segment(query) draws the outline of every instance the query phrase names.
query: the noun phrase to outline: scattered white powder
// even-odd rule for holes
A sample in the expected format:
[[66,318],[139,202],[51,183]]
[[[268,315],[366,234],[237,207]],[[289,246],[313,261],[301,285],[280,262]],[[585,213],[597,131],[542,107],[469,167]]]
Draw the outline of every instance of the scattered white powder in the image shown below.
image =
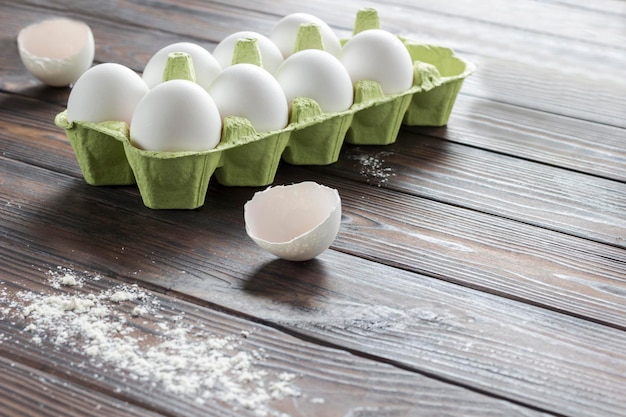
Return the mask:
[[349,158],[358,162],[359,164],[359,173],[366,178],[368,183],[376,185],[379,187],[387,183],[390,177],[395,175],[391,167],[385,166],[385,161],[384,157],[390,153],[388,152],[379,152],[375,155],[371,155],[360,153],[357,148],[354,152],[349,155]]
[[[0,282],[0,319],[10,318],[18,323],[24,321],[23,331],[32,335],[31,342],[37,344],[49,343],[88,356],[91,364],[98,368],[107,368],[131,381],[143,382],[155,387],[159,386],[171,393],[188,397],[200,405],[209,401],[224,401],[236,409],[245,407],[259,417],[285,415],[271,409],[270,401],[301,395],[293,383],[295,374],[285,373],[275,374],[262,367],[266,358],[264,350],[247,350],[244,345],[251,332],[244,330],[227,337],[214,335],[187,320],[184,314],[170,315],[161,306],[159,300],[136,285],[123,285],[95,292],[89,292],[83,288],[88,274],[79,275],[68,269],[60,268],[48,272],[50,286],[55,290],[53,294],[44,294],[28,291],[9,294],[4,282]],[[155,328],[161,333],[157,335],[137,329],[137,320],[146,320],[155,319]],[[7,341],[7,337],[0,337],[0,344]]]
[[58,289],[63,286],[67,286],[74,287],[72,286],[82,287],[83,285],[84,279],[71,270],[60,266],[55,269],[57,270],[52,270],[48,271],[47,275],[49,276],[49,283],[53,288]]

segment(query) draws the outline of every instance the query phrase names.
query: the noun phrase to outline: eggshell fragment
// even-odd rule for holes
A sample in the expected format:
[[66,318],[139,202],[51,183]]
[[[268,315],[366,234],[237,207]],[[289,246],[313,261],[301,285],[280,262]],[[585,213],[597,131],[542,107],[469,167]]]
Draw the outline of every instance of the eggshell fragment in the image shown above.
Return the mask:
[[413,84],[413,61],[407,49],[399,38],[389,32],[379,29],[370,29],[358,33],[347,41],[342,50],[340,59],[348,71],[354,83],[360,80],[369,80],[378,82],[385,94],[396,94],[401,93],[411,88]]
[[276,70],[284,60],[282,53],[279,49],[270,39],[263,35],[252,31],[240,31],[230,35],[225,38],[217,45],[213,51],[213,55],[222,68],[231,67],[236,44],[239,39],[256,39],[261,57],[263,68],[274,74]]
[[256,193],[244,206],[244,216],[246,232],[257,245],[280,258],[293,261],[303,261],[313,259],[322,253],[332,244],[338,233],[341,221],[341,201],[337,190],[312,182],[308,181],[291,185],[270,187],[263,191]]
[[315,100],[323,112],[340,112],[348,109],[353,103],[353,86],[350,76],[345,68],[336,57],[325,51],[314,49],[307,49],[295,53],[285,60],[275,75],[284,92],[289,103],[296,97],[306,97]]
[[277,80],[266,70],[256,65],[250,64],[237,64],[226,68],[218,75],[208,90],[210,94],[215,101],[222,117],[235,116],[247,118],[257,132],[265,132],[283,129],[288,124],[288,104],[284,93]]
[[67,111],[68,121],[81,121],[97,123],[107,121],[123,121],[129,124],[136,106],[149,90],[147,86],[139,75],[129,68],[118,63],[104,63],[95,66],[86,71],[78,80],[73,87],[68,98]]
[[160,152],[201,151],[212,149],[219,143],[222,125],[218,110],[212,98],[202,87],[192,81],[177,79],[164,82],[153,88],[138,104],[133,115],[130,127],[131,144],[141,149]]
[[164,81],[164,73],[166,66],[168,57],[170,53],[181,52],[189,54],[191,56],[197,83],[207,90],[215,78],[222,70],[221,66],[212,54],[207,50],[201,46],[190,42],[179,42],[163,47],[152,56],[146,65],[142,77],[150,89]]
[[54,18],[30,25],[19,32],[17,39],[18,50],[21,60],[29,72],[47,85],[58,87],[72,85],[92,64],[95,52],[95,44],[93,35],[89,26],[82,22],[64,18]]
[[277,22],[268,38],[277,45],[283,54],[285,59],[295,52],[296,42],[299,30],[301,25],[313,23],[319,26],[322,38],[324,50],[338,57],[341,52],[341,43],[332,29],[321,19],[313,15],[305,13],[293,13],[284,17]]

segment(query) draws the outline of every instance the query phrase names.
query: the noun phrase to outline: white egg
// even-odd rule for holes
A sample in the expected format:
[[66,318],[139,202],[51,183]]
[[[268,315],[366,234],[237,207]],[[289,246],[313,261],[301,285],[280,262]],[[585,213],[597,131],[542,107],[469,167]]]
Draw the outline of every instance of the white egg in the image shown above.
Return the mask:
[[284,17],[277,22],[268,38],[279,47],[285,59],[295,52],[295,48],[298,32],[301,24],[313,23],[319,26],[321,32],[324,49],[333,55],[338,57],[341,52],[341,45],[339,40],[333,30],[321,19],[313,15],[305,13],[294,13]]
[[270,187],[263,191],[255,193],[252,199],[244,205],[244,218],[246,231],[250,238],[262,248],[283,259],[294,261],[303,261],[315,258],[328,248],[335,239],[340,229],[341,217],[341,201],[337,190],[312,182],[308,181],[291,185]]
[[348,109],[353,104],[353,85],[350,77],[346,69],[336,57],[322,50],[310,49],[297,52],[285,60],[275,75],[284,92],[289,103],[296,97],[306,97],[315,100],[324,112],[340,112]]
[[400,39],[389,32],[379,29],[371,29],[360,32],[346,42],[343,48],[340,59],[348,71],[353,81],[368,80],[379,82],[385,94],[395,94],[403,92],[412,87],[413,81],[413,61],[408,51]]
[[73,84],[92,64],[95,52],[95,45],[92,32],[88,25],[82,22],[63,18],[56,18],[47,20],[28,26],[20,31],[17,38],[18,49],[20,57],[27,70],[40,80],[51,86],[67,86]]
[[202,151],[214,148],[220,141],[222,124],[218,110],[213,100],[204,88],[193,82],[185,80],[172,80],[161,83],[150,90],[137,106],[130,125],[130,131],[131,143],[140,149],[163,152],[194,151]]
[[266,70],[256,65],[250,64],[237,64],[226,68],[218,75],[209,89],[209,94],[213,97],[222,117],[235,116],[246,118],[258,132],[264,132],[282,129],[288,124],[288,104],[284,92],[276,79]]
[[148,87],[139,75],[127,67],[116,63],[104,63],[95,66],[86,71],[78,80],[70,91],[67,107],[67,115],[68,121],[102,122],[107,121],[123,121],[129,124],[137,104],[149,91]]
[[142,76],[147,85],[151,88],[164,81],[164,74],[169,54],[175,52],[184,52],[191,56],[197,83],[207,89],[215,78],[222,70],[221,66],[212,54],[206,49],[196,44],[188,42],[179,42],[164,47],[154,54],[147,63]]
[[273,74],[283,61],[283,55],[279,49],[270,39],[263,35],[252,31],[241,31],[232,34],[223,39],[216,47],[212,53],[223,69],[224,68],[231,66],[236,45],[238,40],[243,39],[256,39],[262,61],[261,66]]

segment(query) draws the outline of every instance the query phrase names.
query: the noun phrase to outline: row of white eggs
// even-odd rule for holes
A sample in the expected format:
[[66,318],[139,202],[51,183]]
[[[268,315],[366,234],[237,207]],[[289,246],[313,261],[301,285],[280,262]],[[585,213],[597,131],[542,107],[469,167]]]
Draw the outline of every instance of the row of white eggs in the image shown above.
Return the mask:
[[[212,149],[220,142],[223,118],[227,116],[245,117],[258,132],[280,130],[288,124],[290,102],[295,97],[307,97],[316,101],[323,112],[339,112],[349,109],[353,102],[354,82],[365,79],[378,82],[385,94],[401,93],[409,89],[413,82],[413,63],[408,51],[397,37],[381,29],[365,30],[353,36],[343,46],[328,25],[317,17],[301,12],[284,17],[277,23],[269,37],[253,32],[237,32],[221,41],[212,53],[198,45],[184,42],[166,46],[150,58],[141,77],[125,66],[112,63],[96,65],[85,72],[74,85],[68,100],[67,111],[69,121],[99,122],[119,119],[129,123],[131,142],[139,148],[152,151],[200,151]],[[189,54],[193,63],[195,82],[180,79],[162,81],[168,57],[173,51]],[[232,65],[236,42],[243,38],[255,38],[261,60],[261,66],[243,63]],[[319,27],[324,49],[306,49],[295,52],[298,31],[302,24],[314,24]]]

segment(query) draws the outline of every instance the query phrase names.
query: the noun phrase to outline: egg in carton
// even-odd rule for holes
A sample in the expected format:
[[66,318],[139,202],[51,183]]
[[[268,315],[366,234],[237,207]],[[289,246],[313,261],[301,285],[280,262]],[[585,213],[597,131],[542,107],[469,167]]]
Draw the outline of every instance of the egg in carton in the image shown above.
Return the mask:
[[[69,120],[67,110],[58,114],[55,120],[56,125],[64,129],[71,144],[86,182],[93,185],[122,185],[137,184],[144,204],[152,209],[196,209],[204,204],[210,179],[214,176],[220,184],[228,186],[263,186],[272,184],[281,159],[290,164],[303,165],[326,165],[336,162],[344,142],[361,145],[384,145],[394,143],[402,124],[417,126],[441,126],[447,124],[455,100],[465,78],[474,71],[474,66],[458,57],[448,48],[420,43],[397,36],[412,60],[411,86],[399,92],[386,93],[381,82],[370,79],[355,80],[352,106],[343,111],[325,112],[313,98],[295,97],[290,104],[288,124],[284,128],[260,132],[245,117],[229,116],[223,117],[219,142],[213,149],[198,151],[153,151],[141,149],[133,143],[128,123],[121,121],[108,121],[96,123]],[[189,53],[172,53],[168,58],[164,79],[193,79],[193,67]],[[307,24],[301,27],[296,39],[296,50],[323,49],[319,26]],[[238,43],[233,63],[262,64],[255,39],[241,39]],[[376,9],[363,9],[358,12],[352,39],[372,29],[380,29]],[[342,41],[344,49],[351,39]]]

